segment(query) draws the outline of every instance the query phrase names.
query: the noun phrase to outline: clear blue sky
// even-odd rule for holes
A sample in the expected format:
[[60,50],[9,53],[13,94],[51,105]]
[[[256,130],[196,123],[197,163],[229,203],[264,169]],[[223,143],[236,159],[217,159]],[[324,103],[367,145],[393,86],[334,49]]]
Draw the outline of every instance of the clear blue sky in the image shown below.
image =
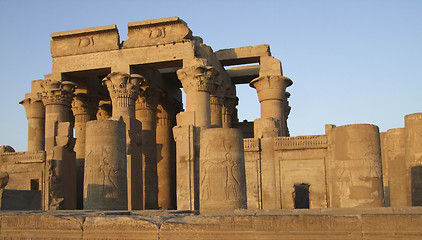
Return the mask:
[[[1,114],[0,131],[0,145],[9,144],[18,151],[25,151],[27,147],[27,122],[24,108],[18,103],[30,89],[31,80],[39,79],[51,72],[50,33],[113,24],[118,26],[122,41],[127,39],[127,22],[177,16],[186,21],[194,34],[203,38],[205,44],[210,45],[214,51],[221,49],[270,43],[272,55],[281,60],[283,64],[284,75],[290,77],[294,83],[288,90],[291,94],[290,102],[292,109],[288,123],[292,136],[324,134],[324,125],[329,123],[339,125],[359,123],[371,123],[379,126],[381,131],[404,126],[404,115],[422,111],[422,1],[355,0],[351,1],[282,1],[278,0],[270,1],[218,1],[168,1],[102,0],[44,1],[0,0],[1,37],[0,42],[0,68],[1,72],[0,103]],[[259,118],[259,104],[254,90],[244,85],[237,93],[240,99],[239,120]]]

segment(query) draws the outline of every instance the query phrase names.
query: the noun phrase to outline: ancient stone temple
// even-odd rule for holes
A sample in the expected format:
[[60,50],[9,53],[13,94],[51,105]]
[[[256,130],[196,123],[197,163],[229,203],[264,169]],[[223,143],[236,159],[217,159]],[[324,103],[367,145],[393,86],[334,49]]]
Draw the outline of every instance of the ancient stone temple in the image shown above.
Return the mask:
[[[48,210],[32,212],[0,212],[0,234],[6,237],[47,237],[83,239],[93,237],[163,239],[239,238],[244,239],[310,237],[314,239],[368,239],[376,236],[385,239],[397,237],[419,239],[422,235],[422,174],[422,112],[405,116],[405,127],[381,133],[376,125],[358,124],[342,126],[326,125],[324,135],[290,136],[287,121],[290,112],[288,87],[294,82],[283,74],[281,62],[272,56],[268,45],[250,46],[214,51],[189,29],[186,23],[177,17],[128,23],[128,40],[121,43],[116,25],[53,33],[51,37],[52,70],[44,79],[32,81],[32,89],[20,103],[24,106],[28,121],[28,152],[16,152],[10,147],[3,147],[0,154],[1,210]],[[240,83],[255,88],[261,107],[261,117],[251,122],[238,122],[236,87]],[[186,103],[182,99],[182,90],[186,96]]]

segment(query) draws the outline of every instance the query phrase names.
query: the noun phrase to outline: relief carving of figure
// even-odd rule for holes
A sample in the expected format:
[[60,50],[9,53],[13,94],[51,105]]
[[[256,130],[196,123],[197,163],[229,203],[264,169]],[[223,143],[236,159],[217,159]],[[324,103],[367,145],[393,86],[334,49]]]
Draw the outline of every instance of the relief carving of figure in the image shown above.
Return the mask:
[[107,158],[107,153],[106,149],[103,149],[103,155],[99,169],[102,175],[102,194],[104,198],[117,198],[118,191],[118,187],[116,181],[118,177],[119,171],[119,167],[110,163]]
[[239,176],[240,171],[239,167],[237,163],[233,158],[231,153],[230,152],[232,147],[230,142],[226,139],[224,139],[223,144],[223,146],[225,150],[225,158],[223,162],[224,167],[225,165],[226,174],[225,195],[225,200],[235,200],[239,198],[240,190],[240,174]]

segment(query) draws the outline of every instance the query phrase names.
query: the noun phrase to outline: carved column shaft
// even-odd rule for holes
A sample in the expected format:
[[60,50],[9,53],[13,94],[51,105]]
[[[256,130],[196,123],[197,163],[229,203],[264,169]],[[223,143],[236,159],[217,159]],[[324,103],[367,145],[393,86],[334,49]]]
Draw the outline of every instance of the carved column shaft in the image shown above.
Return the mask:
[[175,150],[175,144],[173,137],[172,129],[174,125],[172,122],[172,113],[176,109],[170,109],[171,105],[167,104],[165,105],[162,104],[158,105],[157,114],[156,142],[157,150],[157,164],[158,186],[159,191],[158,198],[158,207],[163,210],[176,209],[176,173]]
[[28,121],[28,152],[44,150],[45,136],[45,108],[40,98],[32,98],[30,97],[25,99],[20,102],[25,108],[26,113]]
[[233,123],[233,118],[235,118],[236,114],[236,107],[238,103],[238,98],[236,97],[227,97],[225,98],[224,99],[222,109],[222,127],[225,128],[231,128],[231,127]]
[[157,107],[158,101],[161,95],[161,90],[141,84],[141,90],[138,98],[136,102],[136,118],[142,122],[142,165],[143,185],[144,209],[158,209],[158,190],[157,167],[156,138],[156,129]]
[[90,97],[83,93],[78,93],[74,98],[72,104],[72,110],[74,115],[75,121],[74,130],[75,128],[76,145],[75,143],[76,161],[77,187],[77,209],[83,209],[83,198],[84,164],[85,157],[86,127],[86,123],[91,120],[94,120],[96,112],[97,107],[98,99]]
[[220,96],[211,95],[210,98],[210,102],[211,126],[214,127],[222,127],[222,120],[223,122],[222,115],[222,108],[223,98],[219,97]]
[[75,154],[73,151],[74,142],[73,133],[73,126],[70,122],[72,116],[70,110],[75,84],[71,82],[46,80],[41,83],[41,87],[43,88],[42,97],[43,104],[45,105],[45,148],[47,155],[44,198],[46,209],[52,210],[65,209],[76,209],[76,177]]
[[103,79],[103,84],[107,86],[112,103],[112,119],[117,120],[122,118],[126,126],[126,143],[127,165],[127,176],[128,210],[138,210],[143,208],[143,192],[142,188],[143,184],[142,173],[142,151],[141,147],[142,137],[142,123],[135,118],[135,102],[139,94],[140,84],[144,79],[141,75],[136,74],[130,75],[118,72],[113,72]]

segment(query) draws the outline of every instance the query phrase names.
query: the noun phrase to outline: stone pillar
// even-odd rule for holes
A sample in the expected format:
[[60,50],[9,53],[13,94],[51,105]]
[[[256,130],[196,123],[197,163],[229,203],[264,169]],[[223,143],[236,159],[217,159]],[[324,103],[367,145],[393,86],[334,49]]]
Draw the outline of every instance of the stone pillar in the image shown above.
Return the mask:
[[75,146],[76,158],[76,170],[77,186],[76,184],[77,192],[77,209],[83,209],[83,187],[85,151],[86,126],[86,122],[90,121],[95,119],[95,115],[96,113],[98,100],[92,97],[87,96],[87,94],[83,93],[78,93],[74,98],[72,104],[72,109],[75,120],[75,124],[74,125],[76,142]]
[[[28,152],[44,150],[45,134],[45,108],[42,102],[41,93],[32,91],[32,93],[25,95],[25,99],[19,103],[24,106],[28,122]],[[35,85],[39,85],[43,80],[32,81],[32,85],[37,84]]]
[[[388,164],[388,171],[390,204],[391,207],[403,207],[407,206],[407,190],[408,182],[406,178],[407,174],[405,156],[405,128],[398,128],[396,129],[389,129],[386,134],[386,152]],[[382,171],[385,171],[384,167]]]
[[210,95],[210,113],[211,123],[211,127],[220,128],[223,126],[222,106],[223,102],[223,98],[219,96],[214,95]]
[[122,120],[118,121],[112,120],[97,120],[86,123],[86,146],[84,192],[84,197],[83,205],[84,209],[105,210],[128,210],[127,178],[126,145],[126,129],[125,124]]
[[383,207],[383,195],[381,167],[381,155],[379,131],[378,126],[367,124],[355,124],[332,128],[333,134],[332,139],[334,146],[333,155],[333,159],[329,159],[327,173],[331,178],[327,180],[331,186],[329,196],[330,194],[331,207],[337,208],[354,207]]
[[211,123],[210,116],[210,93],[215,87],[213,82],[215,77],[217,74],[213,67],[209,66],[199,65],[188,67],[177,70],[177,75],[183,86],[183,90],[185,91],[186,95],[186,112],[194,112],[194,125],[198,127],[205,128],[209,128]]
[[233,123],[233,118],[234,120],[237,116],[236,110],[236,106],[238,105],[238,98],[236,97],[226,97],[223,99],[222,112],[222,127],[225,128],[231,128]]
[[176,167],[175,144],[173,136],[172,129],[174,126],[173,118],[175,110],[174,104],[172,105],[162,103],[158,105],[157,112],[156,142],[157,158],[158,192],[158,208],[164,210],[176,209]]
[[405,116],[405,153],[407,185],[407,202],[408,206],[422,206],[422,191],[418,190],[422,184],[421,180],[422,176],[412,175],[412,168],[422,167],[422,113],[413,113]]
[[141,156],[142,152],[141,146],[142,140],[142,123],[135,119],[135,102],[138,96],[140,84],[144,78],[140,75],[136,74],[130,75],[118,72],[113,72],[103,79],[103,84],[107,86],[112,102],[112,120],[118,120],[122,118],[126,125],[126,143],[127,165],[127,176],[128,208],[130,210],[142,209],[143,204],[142,181],[142,160]]
[[141,90],[136,102],[136,119],[142,122],[142,167],[143,185],[144,209],[158,209],[158,190],[157,167],[156,138],[156,127],[157,109],[158,101],[162,93],[160,89],[149,86],[150,84],[145,81],[141,84]]
[[292,84],[292,82],[289,78],[279,75],[270,76],[266,75],[267,76],[261,76],[251,81],[250,86],[256,89],[261,106],[261,119],[272,118],[276,121],[273,122],[279,122],[280,130],[280,136],[287,136],[286,133],[287,126],[284,126],[286,122],[285,110],[286,104],[286,88]]
[[46,80],[41,83],[43,89],[42,96],[42,100],[45,107],[45,134],[46,168],[46,172],[45,176],[46,186],[44,198],[46,208],[50,210],[59,209],[76,209],[76,173],[75,154],[73,150],[74,143],[73,132],[73,125],[69,122],[71,119],[71,104],[75,87],[75,83],[64,81],[60,81]]
[[201,213],[218,212],[223,213],[232,212],[237,209],[246,208],[246,186],[243,141],[241,132],[237,129],[219,128],[212,128],[201,131],[201,138],[200,175],[200,204],[199,209]]

